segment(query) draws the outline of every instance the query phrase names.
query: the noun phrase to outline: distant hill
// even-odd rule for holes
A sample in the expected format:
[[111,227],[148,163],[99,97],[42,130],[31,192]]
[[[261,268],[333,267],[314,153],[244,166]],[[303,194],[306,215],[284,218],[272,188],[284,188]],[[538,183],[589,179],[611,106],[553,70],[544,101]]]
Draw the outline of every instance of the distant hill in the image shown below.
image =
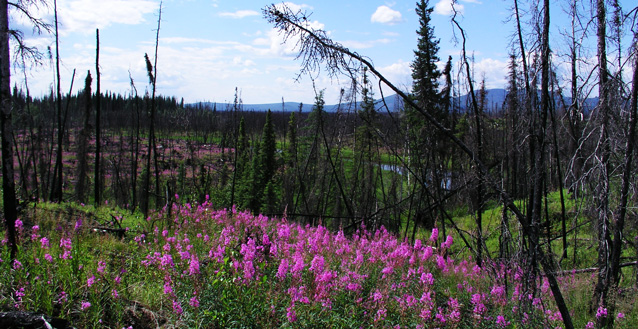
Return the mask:
[[[285,102],[284,104],[280,103],[254,104],[242,104],[243,111],[247,111],[264,112],[270,109],[271,111],[298,112],[301,105],[301,112],[311,112],[314,104],[309,104],[297,102]],[[340,106],[337,104],[323,106],[326,112],[337,112],[338,110],[345,111],[353,111],[355,107],[355,104],[344,103]],[[198,102],[200,103],[187,104],[187,106],[195,107],[198,106],[202,106],[212,108],[215,104],[218,110],[222,111],[232,107],[232,104],[225,103],[203,102]],[[386,97],[387,106],[392,110],[396,109],[400,101],[399,97],[397,95]],[[381,108],[384,103],[380,100],[376,100],[375,103],[377,108]],[[357,109],[360,105],[359,101],[356,105]]]
[[[299,111],[300,107],[302,112],[311,112],[314,104],[310,104],[295,102],[285,102],[282,107],[282,103],[254,104],[243,104],[243,110],[247,111],[264,112],[268,110],[274,111],[295,112]],[[486,101],[487,112],[497,111],[501,109],[505,100],[507,93],[505,89],[500,89],[496,88],[487,90]],[[354,104],[345,103],[340,106],[336,104],[330,105],[325,105],[324,109],[326,112],[349,111],[353,111],[355,107],[359,109],[360,103]],[[400,97],[396,94],[385,97],[385,103],[392,112],[403,107],[403,103]],[[456,98],[456,101],[462,111],[470,106],[470,96],[467,94]],[[598,97],[585,100],[586,108],[591,109],[598,103]],[[201,103],[188,104],[188,106],[203,106],[212,107],[215,103],[211,102],[199,102]],[[217,110],[225,110],[233,105],[232,104],[222,103],[216,103]],[[385,111],[383,100],[379,99],[375,101],[376,108]],[[571,97],[565,97],[566,104],[571,103]]]

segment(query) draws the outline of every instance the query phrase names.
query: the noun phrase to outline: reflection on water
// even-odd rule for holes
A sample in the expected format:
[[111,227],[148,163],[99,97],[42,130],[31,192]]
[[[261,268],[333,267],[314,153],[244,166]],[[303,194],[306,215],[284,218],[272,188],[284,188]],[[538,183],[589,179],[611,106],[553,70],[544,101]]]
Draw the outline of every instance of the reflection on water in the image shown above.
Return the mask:
[[[380,164],[380,168],[385,171],[390,171],[396,173],[400,175],[404,175],[407,171],[403,166],[390,164]],[[446,190],[452,189],[452,180],[453,174],[450,172],[446,172],[442,174],[441,183],[441,187]],[[427,180],[431,182],[431,179]],[[426,184],[427,186],[427,181]]]

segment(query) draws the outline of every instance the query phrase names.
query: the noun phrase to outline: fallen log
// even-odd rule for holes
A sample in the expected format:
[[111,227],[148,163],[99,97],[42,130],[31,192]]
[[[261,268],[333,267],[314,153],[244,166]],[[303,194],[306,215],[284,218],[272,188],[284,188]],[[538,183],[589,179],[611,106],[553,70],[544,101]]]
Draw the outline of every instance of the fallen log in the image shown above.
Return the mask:
[[72,328],[67,320],[53,317],[43,314],[18,311],[12,311],[8,312],[0,312],[0,328],[17,329],[70,329]]
[[[553,274],[559,276],[564,276],[574,274],[576,274],[594,272],[598,270],[598,267],[590,267],[590,268],[567,270],[556,272]],[[620,268],[625,267],[638,265],[638,261],[632,261],[634,262],[629,262],[620,264]]]

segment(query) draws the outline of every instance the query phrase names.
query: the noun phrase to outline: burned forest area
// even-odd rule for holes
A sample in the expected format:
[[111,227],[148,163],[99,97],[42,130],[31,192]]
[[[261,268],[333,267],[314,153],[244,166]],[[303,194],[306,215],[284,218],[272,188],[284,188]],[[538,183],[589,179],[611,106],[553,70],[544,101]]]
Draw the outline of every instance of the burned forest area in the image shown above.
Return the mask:
[[[452,0],[449,26],[461,46],[458,58],[439,54],[439,41],[432,20],[433,3],[419,0],[414,9],[418,20],[409,87],[387,78],[371,59],[331,39],[331,34],[309,22],[309,14],[287,3],[262,7],[261,17],[294,51],[299,74],[313,79],[313,104],[291,103],[246,106],[241,98],[251,90],[236,88],[231,102],[185,102],[181,95],[161,95],[162,7],[157,8],[154,53],[141,54],[147,81],[130,80],[130,91],[124,94],[102,89],[100,29],[95,31],[94,69],[73,73],[72,81],[61,80],[57,1],[0,1],[0,128],[2,163],[0,278],[0,327],[7,328],[531,328],[636,328],[638,319],[634,298],[638,290],[638,171],[635,154],[638,107],[638,8],[623,8],[618,1],[562,1],[572,25],[559,34],[550,28],[550,0],[527,2],[523,12],[518,0],[506,0],[514,27],[505,85],[491,90],[474,70],[474,56],[465,50],[468,34]],[[48,92],[34,98],[27,82],[29,62],[50,64],[54,79]],[[54,38],[47,55],[25,42],[24,32],[13,30],[15,12],[22,13],[32,31]],[[329,76],[342,85],[338,102],[329,104],[319,76]],[[36,5],[52,7],[51,21],[36,15]]]

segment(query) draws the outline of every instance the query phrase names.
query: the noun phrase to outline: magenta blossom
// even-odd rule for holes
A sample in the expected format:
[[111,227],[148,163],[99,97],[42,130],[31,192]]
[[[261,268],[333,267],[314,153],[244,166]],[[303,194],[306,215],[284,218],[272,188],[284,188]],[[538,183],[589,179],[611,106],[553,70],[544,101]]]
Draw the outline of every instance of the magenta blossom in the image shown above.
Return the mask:
[[87,279],[87,283],[88,287],[91,287],[95,282],[95,276],[92,275],[92,276]]
[[48,238],[47,237],[43,237],[40,239],[41,245],[41,247],[44,249],[48,249],[50,247],[50,243]]
[[194,297],[192,297],[189,301],[189,305],[194,308],[198,308],[200,304],[199,305],[199,301],[195,295]]
[[15,227],[18,232],[22,232],[23,228],[23,223],[20,219],[16,219],[15,223]]
[[434,242],[438,240],[438,233],[439,235],[438,227],[437,229],[436,227],[432,229],[431,235],[429,239],[429,241]]

